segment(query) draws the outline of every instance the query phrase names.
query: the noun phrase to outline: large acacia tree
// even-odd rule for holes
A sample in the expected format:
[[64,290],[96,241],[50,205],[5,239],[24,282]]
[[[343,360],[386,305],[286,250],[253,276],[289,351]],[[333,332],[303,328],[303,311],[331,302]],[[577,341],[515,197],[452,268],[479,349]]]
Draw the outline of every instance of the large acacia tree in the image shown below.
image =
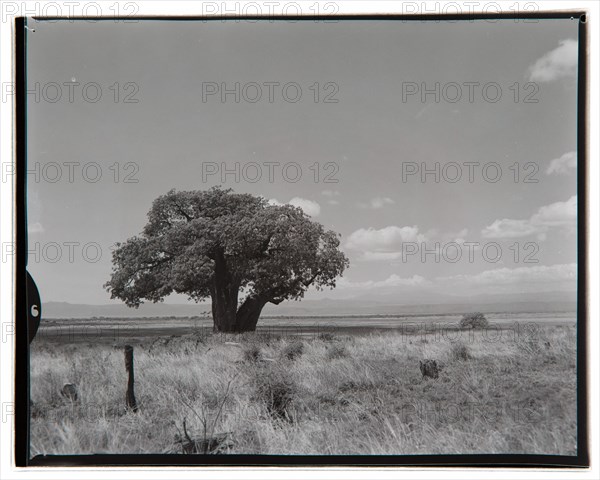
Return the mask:
[[215,187],[207,191],[171,191],[155,200],[148,215],[148,222],[141,234],[116,245],[113,255],[113,270],[110,280],[104,285],[113,298],[119,298],[129,306],[138,308],[144,299],[154,302],[160,301],[173,292],[186,294],[196,302],[211,297],[215,331],[226,332],[254,331],[262,309],[268,303],[278,304],[287,299],[300,299],[311,285],[319,289],[335,287],[337,279],[348,265],[348,259],[339,249],[339,235],[332,231],[326,231],[322,225],[311,220],[300,208],[289,205],[271,205],[264,198]]

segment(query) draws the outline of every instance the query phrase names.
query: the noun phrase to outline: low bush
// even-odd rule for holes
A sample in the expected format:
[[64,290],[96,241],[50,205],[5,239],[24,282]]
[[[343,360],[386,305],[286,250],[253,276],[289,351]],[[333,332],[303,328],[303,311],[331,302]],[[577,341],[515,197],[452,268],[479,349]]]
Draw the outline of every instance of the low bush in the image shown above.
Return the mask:
[[459,361],[465,361],[471,359],[472,357],[468,347],[461,343],[455,343],[451,345],[450,356],[452,360]]
[[347,357],[348,356],[348,352],[344,345],[341,344],[337,345],[333,345],[327,349],[327,358],[331,360],[332,359]]
[[318,335],[319,340],[327,342],[331,342],[335,340],[336,339],[334,334],[326,332],[324,333],[322,333]]
[[300,341],[295,341],[285,347],[282,353],[284,357],[290,360],[294,360],[302,355],[304,351],[304,343]]
[[280,369],[274,370],[263,370],[257,375],[254,396],[256,400],[265,404],[267,410],[271,416],[282,419],[291,420],[291,416],[289,411],[297,390],[295,383]]
[[256,362],[260,360],[262,354],[261,349],[259,345],[255,343],[250,343],[244,347],[243,353],[244,355],[244,360],[248,362]]
[[463,315],[463,316],[460,322],[460,328],[467,328],[480,329],[485,328],[489,326],[489,322],[488,321],[483,313],[475,312],[477,313],[471,313]]

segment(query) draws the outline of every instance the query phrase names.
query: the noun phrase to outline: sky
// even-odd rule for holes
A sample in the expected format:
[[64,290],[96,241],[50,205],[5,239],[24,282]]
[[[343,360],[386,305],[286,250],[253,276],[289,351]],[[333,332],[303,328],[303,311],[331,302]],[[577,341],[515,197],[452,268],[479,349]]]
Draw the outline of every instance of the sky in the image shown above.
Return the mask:
[[[206,190],[215,184],[302,207],[314,220],[339,233],[350,264],[334,291],[309,292],[306,298],[352,298],[367,295],[390,295],[403,301],[435,295],[576,291],[577,121],[577,21],[565,19],[525,23],[512,20],[444,22],[362,21],[335,22],[147,21],[132,23],[28,20],[27,50],[28,100],[28,188],[29,268],[44,301],[99,304],[112,303],[102,285],[110,278],[112,246],[142,232],[152,200],[170,190]],[[181,303],[185,296],[173,296],[167,301]]]

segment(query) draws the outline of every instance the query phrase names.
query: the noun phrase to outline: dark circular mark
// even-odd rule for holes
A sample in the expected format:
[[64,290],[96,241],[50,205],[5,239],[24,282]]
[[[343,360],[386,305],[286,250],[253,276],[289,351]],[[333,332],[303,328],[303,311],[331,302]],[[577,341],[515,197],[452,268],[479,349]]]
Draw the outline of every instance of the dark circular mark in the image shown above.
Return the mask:
[[27,274],[27,288],[26,292],[27,300],[27,311],[28,333],[29,342],[30,344],[37,332],[41,320],[42,310],[41,302],[39,292],[35,283],[28,271]]

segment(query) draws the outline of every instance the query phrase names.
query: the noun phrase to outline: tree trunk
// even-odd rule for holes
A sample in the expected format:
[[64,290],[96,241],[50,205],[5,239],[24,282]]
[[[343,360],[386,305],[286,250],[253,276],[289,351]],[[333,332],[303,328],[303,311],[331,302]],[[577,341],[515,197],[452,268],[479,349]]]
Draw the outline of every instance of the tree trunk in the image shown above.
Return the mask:
[[237,306],[239,285],[236,283],[227,270],[226,262],[222,252],[215,257],[215,270],[214,283],[211,291],[213,323],[213,331],[218,332],[235,332]]
[[215,273],[213,285],[211,289],[213,324],[213,332],[238,333],[255,331],[258,320],[265,305],[269,302],[279,303],[283,300],[274,300],[274,294],[281,293],[278,288],[256,295],[248,297],[238,309],[239,282],[234,279],[227,269],[227,264],[223,252],[219,252],[215,257]]
[[263,296],[255,296],[253,297],[248,297],[240,307],[237,312],[236,319],[236,332],[244,332],[255,331],[257,323],[263,308],[269,300]]
[[237,300],[234,304],[228,300],[226,295],[220,294],[216,294],[212,299],[213,332],[235,332],[236,314],[236,310]]

